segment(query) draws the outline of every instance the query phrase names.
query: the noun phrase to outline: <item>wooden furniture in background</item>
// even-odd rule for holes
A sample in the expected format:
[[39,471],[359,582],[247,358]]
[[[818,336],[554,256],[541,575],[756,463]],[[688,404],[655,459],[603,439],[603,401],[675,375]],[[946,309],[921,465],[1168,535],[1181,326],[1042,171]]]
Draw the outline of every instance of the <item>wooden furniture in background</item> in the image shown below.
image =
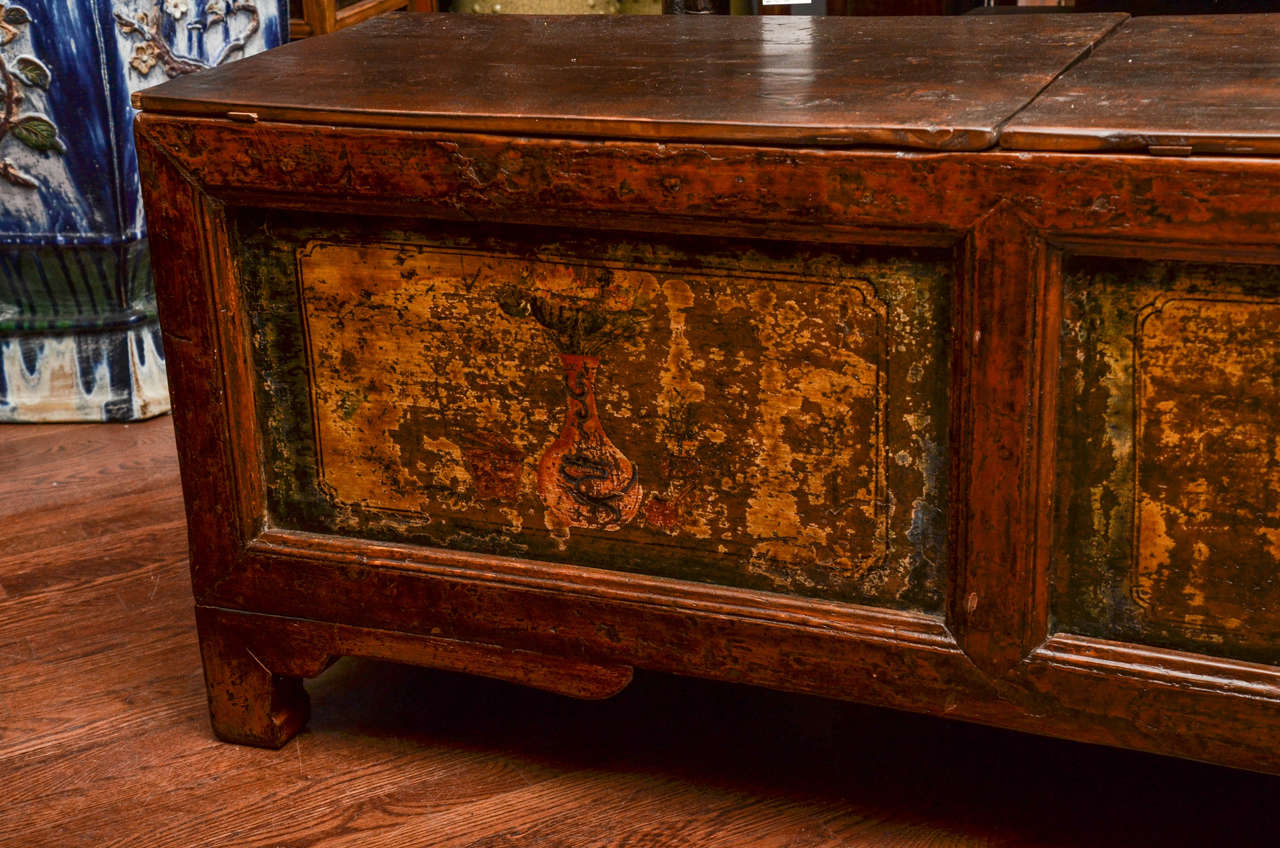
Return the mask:
[[[981,0],[826,0],[825,14],[833,16],[908,16],[958,14],[963,13],[980,4]],[[731,14],[729,0],[664,0],[663,9],[666,14]],[[806,7],[787,5],[765,5],[756,3],[756,12],[761,15],[772,16],[778,15],[789,16],[796,10]],[[748,3],[743,14],[751,14],[752,4]]]
[[926,15],[959,14],[979,4],[978,0],[827,0],[826,13],[833,16]]
[[712,15],[710,14],[727,15],[731,12],[731,0],[663,0],[663,14]]
[[416,12],[434,12],[438,10],[438,0],[296,0],[295,8],[301,12],[300,17],[291,17],[289,35],[293,40],[329,33],[359,23],[372,17],[386,12],[405,9]]
[[835,697],[1280,773],[1280,522],[1275,385],[1280,301],[1280,160],[1268,156],[1280,128],[1265,116],[1280,87],[1249,69],[1273,66],[1275,17],[1129,22],[1121,14],[930,18],[534,19],[399,15],[141,93],[138,125],[189,518],[193,579],[214,729],[225,740],[278,747],[307,720],[302,681],[346,653],[463,670],[586,698],[621,690],[633,666]]

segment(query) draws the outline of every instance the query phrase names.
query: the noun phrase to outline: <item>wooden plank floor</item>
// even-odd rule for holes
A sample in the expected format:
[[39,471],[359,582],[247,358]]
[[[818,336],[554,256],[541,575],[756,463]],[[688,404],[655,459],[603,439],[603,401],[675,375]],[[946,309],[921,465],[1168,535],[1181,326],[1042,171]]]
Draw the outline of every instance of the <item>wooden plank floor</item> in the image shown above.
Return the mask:
[[218,744],[208,731],[186,570],[184,529],[171,426],[167,417],[140,425],[0,426],[0,847],[143,846],[456,846],[460,848],[640,848],[888,846],[1227,846],[1280,844],[1273,819],[1280,779],[754,689],[645,674],[612,701],[585,704],[487,681],[368,661],[344,660],[309,685],[315,709],[311,728],[278,753]]

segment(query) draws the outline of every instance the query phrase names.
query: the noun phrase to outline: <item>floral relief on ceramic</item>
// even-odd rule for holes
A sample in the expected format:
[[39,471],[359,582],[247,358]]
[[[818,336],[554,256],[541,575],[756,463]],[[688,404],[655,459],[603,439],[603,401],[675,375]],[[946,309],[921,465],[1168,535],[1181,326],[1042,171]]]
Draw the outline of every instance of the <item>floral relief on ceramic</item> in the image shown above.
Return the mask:
[[286,39],[287,5],[277,0],[0,0],[0,279],[0,421],[136,420],[168,411],[167,381],[150,271],[149,250],[131,127],[135,114],[128,99],[133,91],[279,45]]
[[[0,116],[0,151],[13,140],[33,151],[45,154],[64,154],[66,149],[55,124],[46,116],[29,108],[29,90],[34,89],[49,91],[52,81],[51,71],[40,59],[31,55],[11,55],[0,49],[0,82],[3,86],[3,112]],[[22,5],[0,5],[0,47],[7,48],[22,34],[22,30],[33,23],[30,14]],[[37,181],[8,158],[0,155],[0,178],[11,185],[29,189],[37,187]]]
[[[261,16],[255,3],[250,0],[211,0],[205,5],[203,17],[192,15],[192,4],[187,0],[157,0],[153,9],[134,12],[118,9],[113,14],[119,32],[135,42],[128,65],[140,76],[147,78],[158,65],[167,77],[171,78],[222,64],[244,52],[261,27]],[[186,30],[187,53],[177,46],[181,39],[166,36],[166,32],[178,32],[182,29]]]

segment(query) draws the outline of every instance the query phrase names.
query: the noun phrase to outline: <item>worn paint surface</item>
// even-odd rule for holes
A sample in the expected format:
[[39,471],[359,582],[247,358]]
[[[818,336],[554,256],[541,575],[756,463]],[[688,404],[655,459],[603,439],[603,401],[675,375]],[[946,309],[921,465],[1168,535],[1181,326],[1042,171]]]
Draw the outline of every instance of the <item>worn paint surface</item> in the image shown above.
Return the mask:
[[1080,264],[1067,278],[1059,465],[1060,528],[1058,596],[1054,604],[1060,630],[1194,648],[1245,658],[1276,661],[1274,645],[1280,637],[1280,268],[1175,264]]
[[276,521],[291,526],[586,564],[796,593],[931,609],[938,607],[944,565],[949,257],[802,251],[770,245],[659,243],[528,230],[472,233],[412,227],[375,231],[312,228],[282,217],[265,224],[246,214],[241,224],[243,282],[259,308],[255,342],[262,371]]

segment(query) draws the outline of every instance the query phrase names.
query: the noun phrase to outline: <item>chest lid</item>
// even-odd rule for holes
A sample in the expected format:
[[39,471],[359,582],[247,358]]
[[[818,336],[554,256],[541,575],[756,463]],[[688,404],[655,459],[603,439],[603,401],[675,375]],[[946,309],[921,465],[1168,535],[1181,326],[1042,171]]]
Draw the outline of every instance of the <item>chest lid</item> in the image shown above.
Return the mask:
[[1010,122],[1000,138],[1001,147],[1026,150],[1086,151],[1144,151],[1166,155],[1186,155],[1194,153],[1280,155],[1280,14],[1136,18],[1126,23],[1085,60],[1060,77],[1034,103]]
[[208,71],[176,79],[135,95],[135,105],[146,111],[213,117],[242,112],[247,119],[355,126],[608,138],[845,146],[873,145],[944,150],[980,150],[994,145],[1001,125],[1126,18],[1122,14],[881,18],[642,16],[551,17],[393,14],[326,36],[311,38]]

